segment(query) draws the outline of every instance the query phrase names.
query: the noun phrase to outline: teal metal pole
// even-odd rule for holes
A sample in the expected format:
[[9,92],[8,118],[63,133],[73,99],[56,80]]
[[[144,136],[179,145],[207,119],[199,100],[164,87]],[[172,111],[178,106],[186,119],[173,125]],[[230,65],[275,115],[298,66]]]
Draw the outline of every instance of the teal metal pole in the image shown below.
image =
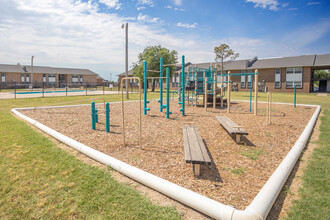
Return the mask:
[[294,85],[294,108],[296,108],[296,85]]
[[[252,76],[250,76],[250,113],[252,110],[251,111],[252,100]],[[249,76],[248,75],[248,77],[249,77]]]
[[110,112],[109,103],[106,103],[105,109],[106,123],[106,132],[110,132]]
[[95,108],[95,122],[98,123],[98,110],[99,109]]
[[[160,112],[164,111],[163,110],[163,80],[164,79],[160,78],[160,100],[157,101],[160,103]],[[160,60],[160,77],[163,77],[163,57],[161,57]]]
[[170,92],[169,94],[170,88],[169,84],[170,76],[170,69],[168,66],[166,69],[166,118],[169,118],[170,113],[171,115],[170,108]]
[[96,119],[95,114],[95,102],[92,102],[91,105],[91,111],[92,125],[92,129],[95,130],[96,128],[96,124],[95,117]]
[[149,101],[147,101],[147,61],[144,61],[144,115],[147,115],[147,111],[151,110],[149,109],[151,108],[147,108],[147,103],[148,105]]
[[185,65],[185,58],[183,54],[182,59],[182,99],[181,97],[182,108],[180,110],[182,113],[182,115],[185,115],[185,71],[184,73]]

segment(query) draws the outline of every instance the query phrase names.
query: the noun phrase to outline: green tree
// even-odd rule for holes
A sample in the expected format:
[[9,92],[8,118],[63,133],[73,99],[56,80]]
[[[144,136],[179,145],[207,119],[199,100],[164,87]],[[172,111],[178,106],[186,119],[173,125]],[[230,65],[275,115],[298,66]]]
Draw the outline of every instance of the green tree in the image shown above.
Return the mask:
[[330,79],[330,71],[328,70],[315,70],[314,73],[314,77],[312,78],[317,79]]
[[239,53],[235,53],[234,50],[230,49],[230,47],[226,44],[224,43],[219,46],[217,46],[214,48],[214,52],[216,56],[215,59],[216,61],[220,61],[221,63],[221,74],[223,74],[224,66],[224,62],[227,60],[235,60],[239,55]]
[[[177,51],[174,50],[170,51],[169,49],[162,47],[160,45],[156,46],[147,46],[144,50],[143,52],[138,55],[138,60],[137,62],[133,64],[133,70],[134,76],[136,76],[140,78],[142,83],[143,82],[144,72],[144,60],[148,61],[147,62],[147,66],[148,70],[155,70],[159,71],[160,69],[160,58],[163,57],[163,65],[177,63]],[[161,73],[155,72],[148,72],[148,77],[159,77]],[[172,75],[175,71],[176,67],[174,66],[170,66],[170,71]],[[154,91],[155,87],[155,80],[153,80],[152,87],[152,91]],[[163,76],[165,76],[166,72],[166,68],[164,66],[163,72]]]

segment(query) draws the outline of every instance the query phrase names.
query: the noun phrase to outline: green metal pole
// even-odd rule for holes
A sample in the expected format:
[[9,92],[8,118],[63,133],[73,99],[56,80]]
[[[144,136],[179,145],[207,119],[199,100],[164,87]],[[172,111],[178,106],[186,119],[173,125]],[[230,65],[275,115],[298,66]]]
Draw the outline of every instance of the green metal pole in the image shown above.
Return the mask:
[[168,66],[166,69],[166,118],[169,118],[170,113],[171,115],[170,108],[170,92],[169,94],[170,88],[169,84],[170,76],[170,69]]
[[91,105],[91,111],[92,125],[92,129],[95,130],[96,129],[95,114],[95,102],[92,102]]
[[95,108],[95,122],[98,123],[98,110],[99,109]]
[[147,61],[144,61],[144,115],[147,115],[147,111],[151,110],[149,109],[151,108],[147,108],[147,103],[148,105],[149,101],[147,101]]
[[[252,100],[252,76],[250,76],[250,113],[252,110],[251,111]],[[248,77],[249,77],[249,76],[248,75]]]
[[185,71],[184,73],[185,65],[185,58],[183,54],[182,59],[182,96],[181,100],[182,108],[180,110],[182,113],[182,115],[185,115]]
[[[164,79],[160,78],[160,100],[157,101],[160,103],[160,112],[164,111],[163,110],[163,80]],[[161,57],[160,60],[160,77],[163,77],[163,57]]]
[[105,109],[106,121],[106,132],[110,132],[110,112],[109,103],[106,103]]
[[294,108],[296,108],[296,85],[294,85]]

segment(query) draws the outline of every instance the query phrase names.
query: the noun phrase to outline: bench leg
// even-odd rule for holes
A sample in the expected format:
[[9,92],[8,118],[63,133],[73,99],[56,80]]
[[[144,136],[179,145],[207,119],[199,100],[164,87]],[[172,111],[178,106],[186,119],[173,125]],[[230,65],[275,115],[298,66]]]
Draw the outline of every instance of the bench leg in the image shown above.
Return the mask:
[[236,143],[240,143],[241,141],[241,135],[239,134],[234,135],[236,136]]
[[200,164],[193,164],[193,171],[195,176],[200,176]]

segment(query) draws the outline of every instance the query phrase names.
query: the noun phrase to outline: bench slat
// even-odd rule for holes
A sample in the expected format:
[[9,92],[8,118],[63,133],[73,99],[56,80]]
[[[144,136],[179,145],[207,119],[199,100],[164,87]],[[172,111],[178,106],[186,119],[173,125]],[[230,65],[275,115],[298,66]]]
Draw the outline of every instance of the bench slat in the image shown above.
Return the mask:
[[191,161],[191,155],[189,145],[189,140],[188,136],[187,129],[185,126],[183,129],[184,145],[185,157],[187,161]]
[[228,133],[233,134],[237,134],[248,135],[248,133],[245,129],[241,128],[242,129],[234,128],[233,127],[239,126],[228,118],[229,117],[223,116],[216,116],[216,117],[219,122],[224,128]]
[[192,126],[184,126],[183,128],[184,144],[185,154],[185,158],[187,163],[200,164],[206,164],[204,163],[210,164],[211,160],[206,149],[206,147],[199,133],[197,128]]
[[196,162],[200,161],[203,162],[204,160],[201,150],[201,147],[196,134],[195,131],[194,127],[188,127],[187,131],[188,131],[189,142],[190,146],[191,160],[192,162]]
[[204,146],[200,146],[200,149],[205,162],[205,163],[209,163],[210,165],[211,161],[211,160],[206,148],[206,147],[202,139],[202,138],[199,133],[197,129],[198,128],[194,128],[196,131],[196,133],[199,143],[202,143],[203,145]]

